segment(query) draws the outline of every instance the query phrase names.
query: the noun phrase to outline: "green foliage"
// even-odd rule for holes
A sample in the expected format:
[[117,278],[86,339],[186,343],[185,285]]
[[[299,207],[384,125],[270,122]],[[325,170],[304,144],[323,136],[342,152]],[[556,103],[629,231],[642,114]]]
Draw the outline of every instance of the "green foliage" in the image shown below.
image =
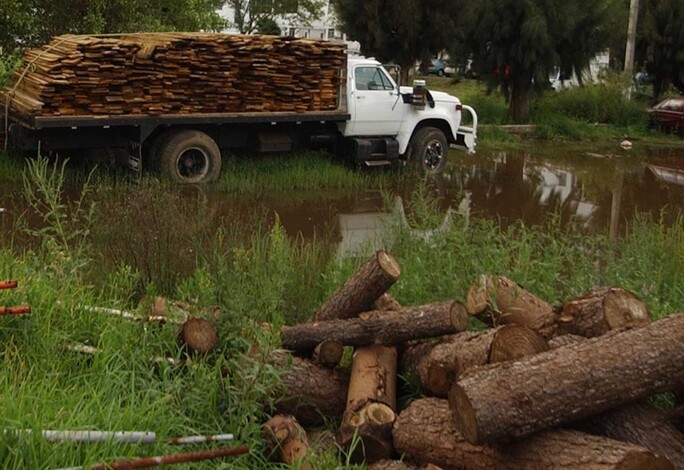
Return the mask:
[[321,0],[229,0],[220,2],[232,8],[234,12],[233,24],[242,34],[251,34],[257,32],[264,34],[273,34],[261,32],[260,28],[264,25],[270,24],[272,29],[275,17],[287,16],[300,24],[307,25],[321,17],[323,8],[326,4]]
[[263,18],[258,23],[256,32],[259,34],[268,35],[272,35],[281,36],[281,30],[277,23],[274,19],[270,18]]
[[385,62],[394,61],[402,67],[403,79],[407,78],[407,73],[417,60],[429,57],[450,45],[462,2],[453,0],[432,0],[428,1],[404,0],[389,2],[382,0],[336,0],[334,4],[341,27],[352,39],[360,42],[364,54],[374,56]]
[[590,0],[571,2],[556,0],[538,0],[522,2],[515,0],[485,0],[467,3],[460,18],[467,32],[467,44],[472,48],[481,71],[493,86],[498,86],[506,97],[510,97],[509,113],[514,122],[526,122],[529,116],[529,96],[534,88],[543,88],[548,81],[549,74],[556,66],[583,68],[595,54],[604,48],[608,39],[600,27],[609,15],[611,2],[597,2]]
[[[17,55],[11,54],[0,54],[0,89],[4,89],[4,88],[12,83],[12,75],[15,70],[19,67],[21,63],[21,58]],[[4,106],[4,102],[2,105]]]
[[645,62],[647,71],[653,76],[653,99],[656,100],[672,84],[678,87],[680,92],[684,93],[684,3],[680,0],[645,0],[640,11],[638,34],[639,38],[639,54]]
[[224,24],[218,15],[217,10],[223,2],[219,0],[177,0],[169,1],[147,0],[0,0],[0,4],[7,13],[0,16],[0,47],[5,54],[28,46],[32,47],[47,43],[52,36],[66,33],[97,34],[148,31],[179,31],[220,30]]

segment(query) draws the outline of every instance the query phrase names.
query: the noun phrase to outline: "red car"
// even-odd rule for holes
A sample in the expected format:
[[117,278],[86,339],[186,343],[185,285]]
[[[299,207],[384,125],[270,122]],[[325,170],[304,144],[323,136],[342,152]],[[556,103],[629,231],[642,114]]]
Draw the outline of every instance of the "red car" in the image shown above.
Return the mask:
[[661,129],[667,132],[678,133],[684,135],[684,97],[668,98],[648,110],[651,117],[651,121]]

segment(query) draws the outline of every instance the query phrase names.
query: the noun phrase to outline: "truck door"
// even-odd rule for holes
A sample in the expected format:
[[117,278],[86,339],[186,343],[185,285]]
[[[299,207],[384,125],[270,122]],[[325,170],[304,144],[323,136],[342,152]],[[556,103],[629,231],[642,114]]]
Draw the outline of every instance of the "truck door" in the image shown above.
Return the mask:
[[381,66],[360,65],[354,68],[350,107],[351,115],[351,131],[346,135],[363,136],[394,136],[398,133],[404,114],[405,106],[399,92],[398,88],[390,78]]

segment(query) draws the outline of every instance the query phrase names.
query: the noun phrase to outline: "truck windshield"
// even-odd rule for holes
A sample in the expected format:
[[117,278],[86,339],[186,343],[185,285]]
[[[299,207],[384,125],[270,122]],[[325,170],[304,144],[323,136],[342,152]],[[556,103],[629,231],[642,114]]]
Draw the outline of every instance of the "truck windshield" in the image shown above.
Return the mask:
[[357,67],[354,72],[354,77],[357,90],[393,90],[394,87],[388,77],[383,72],[381,68],[377,67]]

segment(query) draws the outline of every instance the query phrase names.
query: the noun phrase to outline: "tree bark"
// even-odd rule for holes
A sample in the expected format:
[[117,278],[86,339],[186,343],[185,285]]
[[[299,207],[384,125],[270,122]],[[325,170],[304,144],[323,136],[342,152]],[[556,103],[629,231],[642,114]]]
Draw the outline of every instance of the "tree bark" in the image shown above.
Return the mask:
[[314,362],[328,368],[334,368],[338,366],[344,354],[344,345],[340,342],[336,340],[324,340],[315,347],[312,358]]
[[587,337],[571,334],[566,334],[551,338],[548,343],[550,349],[556,349],[562,347],[571,345],[580,342],[584,341]]
[[284,463],[290,466],[297,465],[297,468],[304,470],[313,470],[313,465],[306,459],[309,449],[309,445],[306,433],[293,416],[279,415],[275,415],[263,426],[262,433],[269,453],[273,460]]
[[448,394],[457,428],[472,443],[493,442],[523,437],[543,429],[587,417],[672,388],[684,378],[684,312],[638,328],[612,331],[602,336],[515,361],[491,365],[472,372],[455,383]]
[[338,319],[353,318],[362,312],[370,310],[373,303],[383,294],[398,280],[401,271],[398,262],[387,252],[380,250],[337,290],[314,314],[313,321],[324,321]]
[[488,446],[474,445],[465,440],[456,429],[446,400],[428,398],[415,401],[399,415],[392,432],[397,451],[413,462],[435,464],[445,469],[483,470],[487,469],[508,470],[562,469],[579,470],[604,470],[615,469],[634,470],[643,468],[664,470],[673,468],[665,459],[657,457],[650,451],[642,447],[570,430],[549,430],[506,446]]
[[471,285],[467,294],[466,307],[469,313],[484,322],[493,326],[512,324],[530,327],[548,339],[555,335],[557,331],[557,317],[551,305],[533,294],[506,277],[481,276],[476,282]]
[[182,346],[186,348],[188,352],[192,354],[203,355],[207,354],[214,350],[218,345],[219,341],[218,335],[214,326],[210,321],[198,318],[191,318],[184,322],[179,333],[179,341]]
[[490,363],[491,361],[500,362],[546,351],[548,346],[545,340],[534,331],[526,327],[515,325],[506,325],[497,328],[476,332],[466,332],[455,336],[449,341],[438,344],[420,361],[417,368],[423,390],[435,396],[446,397],[453,382],[460,376],[470,369]]
[[350,460],[355,463],[370,463],[390,458],[393,452],[391,429],[396,417],[396,377],[397,355],[396,348],[374,345],[359,348],[354,352],[350,385],[347,397],[347,403],[340,429],[340,438],[343,448],[350,452]]
[[281,328],[281,344],[284,349],[299,351],[309,351],[323,341],[336,340],[347,346],[360,346],[372,344],[396,345],[410,340],[445,335],[463,331],[467,328],[468,317],[464,307],[458,302],[442,302],[418,307],[404,307],[396,311],[374,311],[362,313],[358,318],[343,320],[334,320],[306,323],[294,326],[285,326]]
[[316,364],[309,360],[296,357],[290,359],[282,357],[274,362],[280,367],[284,367],[285,371],[281,377],[282,389],[280,396],[274,407],[279,413],[293,415],[304,426],[323,425],[325,417],[336,417],[342,415],[345,409],[347,391],[349,383],[349,376],[348,371],[336,369],[329,369]]
[[645,403],[635,403],[590,418],[573,426],[578,430],[592,434],[608,437],[617,440],[642,446],[668,459],[676,469],[684,469],[684,434],[675,427],[667,413]]
[[384,293],[372,303],[372,310],[381,310],[385,311],[398,310],[402,308],[401,304],[397,301],[388,293]]
[[629,326],[644,324],[649,322],[649,315],[646,305],[632,293],[624,289],[616,287],[600,287],[564,304],[562,312],[559,317],[560,332],[589,337],[599,336],[611,330]]
[[433,464],[429,464],[421,466],[415,465],[408,462],[387,460],[383,460],[366,467],[370,470],[442,470],[441,468]]

